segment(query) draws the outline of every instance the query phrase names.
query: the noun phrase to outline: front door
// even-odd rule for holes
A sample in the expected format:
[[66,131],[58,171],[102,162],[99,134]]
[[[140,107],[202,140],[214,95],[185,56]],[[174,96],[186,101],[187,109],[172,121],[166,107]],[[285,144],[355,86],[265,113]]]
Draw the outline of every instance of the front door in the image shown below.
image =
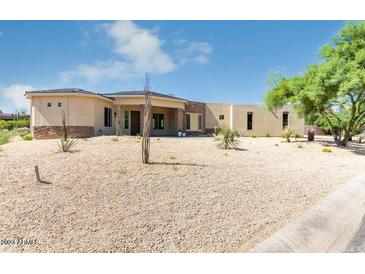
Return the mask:
[[140,111],[131,111],[131,135],[135,135],[140,134]]

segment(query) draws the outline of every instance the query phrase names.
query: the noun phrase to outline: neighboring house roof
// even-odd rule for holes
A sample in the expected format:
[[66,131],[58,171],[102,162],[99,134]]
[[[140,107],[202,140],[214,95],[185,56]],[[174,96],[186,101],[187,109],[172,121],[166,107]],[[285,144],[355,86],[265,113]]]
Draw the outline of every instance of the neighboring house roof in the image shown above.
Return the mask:
[[0,112],[0,120],[15,120],[19,118],[20,119],[29,117],[29,115],[23,114],[18,114],[20,115],[14,114],[3,113],[1,110]]
[[12,120],[16,119],[16,116],[12,114],[2,113],[0,113],[0,120]]
[[[144,95],[144,91],[120,91],[122,92],[109,93],[105,93],[104,95],[109,97],[120,96],[134,96],[132,95],[142,96]],[[164,98],[178,100],[187,101],[186,99],[180,98],[173,95],[169,95],[157,92],[151,91],[150,92],[150,93],[152,96]]]
[[65,88],[61,89],[56,89],[38,90],[26,91],[25,93],[26,97],[27,95],[38,94],[81,94],[99,96],[105,98],[103,99],[113,100],[113,98],[108,97],[103,94],[89,91],[78,88]]

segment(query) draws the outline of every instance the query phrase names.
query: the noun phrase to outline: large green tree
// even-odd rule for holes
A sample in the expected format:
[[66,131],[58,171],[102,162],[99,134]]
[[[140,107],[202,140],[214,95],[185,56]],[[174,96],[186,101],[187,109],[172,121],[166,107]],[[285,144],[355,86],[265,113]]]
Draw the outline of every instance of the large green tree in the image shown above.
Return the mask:
[[304,74],[290,78],[280,77],[272,77],[271,82],[271,89],[265,94],[265,101],[266,105],[270,110],[275,111],[279,108],[288,103],[292,103],[298,114],[316,122],[332,132],[335,141],[338,146],[345,146],[351,137],[363,131],[365,127],[365,22],[354,23],[350,22],[335,36],[332,43],[323,46],[319,54],[323,60],[321,63],[309,66]]

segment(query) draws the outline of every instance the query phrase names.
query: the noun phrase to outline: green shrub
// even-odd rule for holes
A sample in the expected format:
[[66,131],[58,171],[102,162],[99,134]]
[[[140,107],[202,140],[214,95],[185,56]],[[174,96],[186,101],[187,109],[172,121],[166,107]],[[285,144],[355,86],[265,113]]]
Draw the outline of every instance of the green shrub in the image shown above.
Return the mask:
[[12,136],[11,132],[8,130],[0,130],[0,145],[8,143],[10,140],[10,139]]
[[11,130],[17,128],[25,128],[25,127],[29,128],[30,124],[29,119],[21,119],[19,120],[12,120],[10,121],[0,120],[0,129],[4,129]]
[[219,127],[218,128],[218,134],[216,135],[214,135],[217,142],[217,146],[222,149],[235,148],[236,148],[239,142],[240,141],[235,138],[239,137],[239,136],[238,132],[233,130],[227,125],[223,125]]
[[60,143],[58,145],[61,151],[64,152],[70,152],[73,147],[77,144],[77,140],[67,139],[66,141],[63,137],[60,141]]
[[288,126],[286,126],[282,133],[282,137],[286,139],[288,143],[289,141],[290,143],[290,138],[293,134],[293,130]]
[[249,136],[252,138],[256,138],[257,137],[254,133]]
[[302,136],[298,133],[294,133],[294,138],[301,138]]
[[116,137],[112,137],[112,142],[119,142],[119,136],[114,136]]
[[296,143],[296,146],[301,149],[305,147],[300,143]]
[[22,140],[29,141],[33,140],[33,139],[31,134],[25,134],[23,135],[19,135],[24,139]]
[[271,135],[268,131],[265,135],[265,137],[271,137]]
[[324,147],[322,150],[322,152],[331,153],[332,151],[330,147]]

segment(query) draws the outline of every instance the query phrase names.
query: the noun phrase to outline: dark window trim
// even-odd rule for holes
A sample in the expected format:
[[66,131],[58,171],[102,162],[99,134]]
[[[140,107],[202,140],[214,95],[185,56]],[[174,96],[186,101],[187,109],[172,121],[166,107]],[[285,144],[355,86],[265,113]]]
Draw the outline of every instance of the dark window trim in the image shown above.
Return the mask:
[[190,114],[186,114],[186,129],[189,130],[190,130],[191,120],[191,115]]
[[129,110],[126,110],[124,113],[124,127],[125,129],[129,129]]
[[224,120],[224,114],[219,114],[219,118],[218,116],[219,120]]
[[247,112],[247,130],[253,130],[253,112]]
[[198,114],[198,130],[203,130],[203,115],[202,114]]
[[[283,130],[286,126],[289,126],[289,112],[286,111],[282,113],[282,126]],[[286,119],[283,118],[286,116]]]
[[107,107],[104,107],[104,127],[111,127],[112,125],[112,109]]
[[163,130],[164,128],[165,123],[164,118],[164,114],[158,113],[153,113],[153,120],[152,118],[153,125],[153,129],[156,130]]

